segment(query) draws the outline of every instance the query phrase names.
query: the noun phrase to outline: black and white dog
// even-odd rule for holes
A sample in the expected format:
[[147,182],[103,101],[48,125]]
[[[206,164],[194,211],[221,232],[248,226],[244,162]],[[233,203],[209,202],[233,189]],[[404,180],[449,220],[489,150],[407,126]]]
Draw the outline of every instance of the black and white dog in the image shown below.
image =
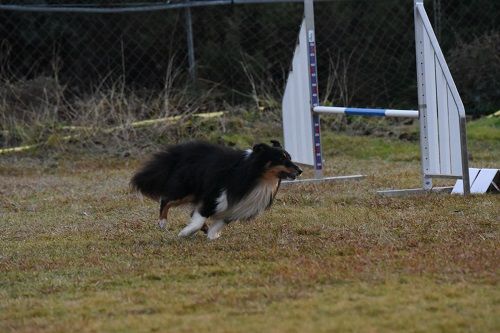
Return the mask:
[[[263,143],[257,144],[250,150],[238,150],[202,142],[192,142],[171,146],[153,156],[133,177],[131,181],[132,187],[148,197],[160,201],[160,227],[165,227],[169,208],[183,204],[194,204],[194,209],[190,222],[178,235],[182,237],[188,237],[201,230],[207,233],[209,239],[216,239],[225,225],[236,220],[248,220],[254,218],[270,206],[278,190],[282,179],[294,179],[303,172],[291,159],[290,155],[283,149],[278,141],[272,141],[272,146]],[[213,221],[209,227],[205,223],[209,217]]]

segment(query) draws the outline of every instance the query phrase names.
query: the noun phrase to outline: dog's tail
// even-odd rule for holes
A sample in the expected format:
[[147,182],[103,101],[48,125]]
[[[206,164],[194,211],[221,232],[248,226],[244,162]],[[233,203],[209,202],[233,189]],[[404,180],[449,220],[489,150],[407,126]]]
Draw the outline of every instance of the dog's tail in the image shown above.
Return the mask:
[[152,199],[157,200],[161,197],[166,190],[166,188],[170,174],[173,168],[175,163],[173,162],[169,152],[165,151],[156,154],[149,161],[144,164],[142,168],[135,173],[130,182],[132,189],[140,192],[144,195]]

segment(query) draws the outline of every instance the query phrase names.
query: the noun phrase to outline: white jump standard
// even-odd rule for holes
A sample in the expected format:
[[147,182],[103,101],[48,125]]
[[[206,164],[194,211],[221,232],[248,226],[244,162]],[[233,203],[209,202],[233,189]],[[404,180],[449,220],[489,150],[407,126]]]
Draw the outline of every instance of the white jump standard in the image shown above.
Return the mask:
[[441,190],[443,188],[433,188],[432,178],[454,178],[462,180],[464,194],[468,194],[470,190],[465,127],[465,110],[458,92],[423,5],[423,0],[414,0],[415,35],[418,95],[418,110],[369,109],[345,107],[320,106],[317,71],[313,0],[304,0],[304,17],[299,34],[298,43],[295,49],[291,70],[289,74],[282,103],[285,148],[294,158],[296,162],[314,166],[316,178],[310,181],[359,178],[362,176],[323,177],[323,166],[320,129],[320,114],[342,114],[358,116],[397,117],[419,118],[423,189],[381,191],[380,193],[391,195],[420,191]]

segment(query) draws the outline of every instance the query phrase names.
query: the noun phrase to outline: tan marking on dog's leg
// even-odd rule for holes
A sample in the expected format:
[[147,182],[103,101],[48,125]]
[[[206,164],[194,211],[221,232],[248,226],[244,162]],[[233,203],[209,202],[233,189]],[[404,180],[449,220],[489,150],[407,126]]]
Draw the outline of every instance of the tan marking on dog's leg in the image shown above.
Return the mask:
[[160,214],[159,220],[158,224],[161,229],[165,229],[167,222],[168,213],[169,207],[170,209],[168,202],[163,208]]
[[159,220],[159,224],[160,228],[164,229],[166,225],[167,222],[168,212],[171,207],[175,207],[184,204],[192,202],[195,198],[192,196],[188,196],[181,199],[173,201],[168,202],[163,208],[160,214]]

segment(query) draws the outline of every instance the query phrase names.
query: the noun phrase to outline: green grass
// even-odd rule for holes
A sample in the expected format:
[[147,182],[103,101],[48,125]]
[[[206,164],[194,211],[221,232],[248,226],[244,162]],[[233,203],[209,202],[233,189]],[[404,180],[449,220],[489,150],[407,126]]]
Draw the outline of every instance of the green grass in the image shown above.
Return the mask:
[[488,117],[484,117],[475,121],[469,123],[467,128],[468,134],[468,138],[474,140],[500,141],[500,116],[492,116]]
[[[157,204],[128,191],[128,181],[141,159],[102,156],[54,154],[44,158],[4,156],[0,161],[0,332],[93,332],[97,331],[242,332],[492,332],[500,331],[499,246],[499,219],[500,195],[462,197],[436,194],[398,198],[378,197],[373,190],[383,188],[417,187],[420,183],[418,144],[392,138],[340,135],[323,132],[329,174],[363,173],[369,175],[364,181],[283,187],[273,207],[261,217],[249,223],[236,223],[225,229],[221,239],[209,243],[201,234],[189,240],[177,239],[177,234],[189,217],[189,211],[181,208],[172,211],[167,232],[156,227]],[[496,139],[498,128],[488,119],[469,125],[469,146],[474,157],[472,166],[499,166],[500,144]],[[228,133],[227,140],[246,143],[252,137],[244,133]],[[263,129],[264,137],[271,135]]]

